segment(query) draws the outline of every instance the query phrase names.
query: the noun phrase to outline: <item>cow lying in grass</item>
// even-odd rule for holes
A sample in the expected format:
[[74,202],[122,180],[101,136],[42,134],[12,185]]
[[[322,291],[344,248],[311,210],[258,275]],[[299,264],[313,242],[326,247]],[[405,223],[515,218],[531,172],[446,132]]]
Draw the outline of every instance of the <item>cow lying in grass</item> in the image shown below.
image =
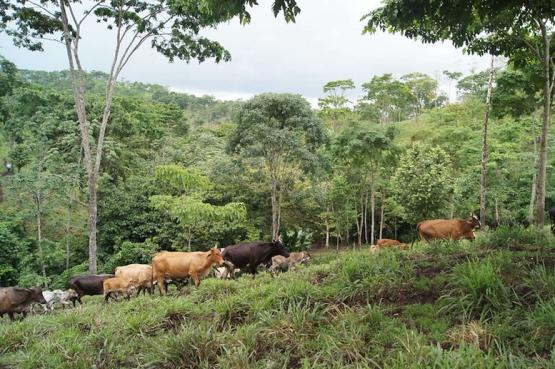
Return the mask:
[[391,239],[379,239],[376,243],[376,244],[371,246],[370,250],[372,253],[377,252],[385,248],[395,248],[404,249],[408,248],[408,245],[397,240]]

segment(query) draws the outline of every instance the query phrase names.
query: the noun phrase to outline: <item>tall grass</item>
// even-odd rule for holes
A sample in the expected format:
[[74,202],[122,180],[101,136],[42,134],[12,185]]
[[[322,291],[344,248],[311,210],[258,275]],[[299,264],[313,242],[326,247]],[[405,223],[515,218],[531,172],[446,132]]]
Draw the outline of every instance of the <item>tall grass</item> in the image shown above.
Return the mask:
[[264,271],[255,277],[244,276],[234,281],[207,279],[197,288],[190,286],[169,296],[143,296],[119,303],[102,304],[101,298],[87,297],[84,306],[28,318],[15,324],[0,318],[0,368],[291,368],[552,368],[555,362],[551,352],[555,335],[555,279],[550,257],[555,261],[555,251],[546,246],[543,260],[538,257],[539,244],[519,245],[518,250],[490,248],[484,252],[483,244],[450,241],[423,245],[415,244],[411,250],[386,250],[373,254],[366,250],[316,255],[311,265],[273,277]]

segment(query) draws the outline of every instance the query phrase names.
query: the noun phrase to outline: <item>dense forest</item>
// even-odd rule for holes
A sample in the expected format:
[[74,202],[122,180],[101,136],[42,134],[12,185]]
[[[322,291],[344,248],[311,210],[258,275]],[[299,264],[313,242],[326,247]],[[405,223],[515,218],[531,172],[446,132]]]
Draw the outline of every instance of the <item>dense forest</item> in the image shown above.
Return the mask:
[[[416,237],[415,223],[431,217],[466,217],[479,209],[481,143],[489,70],[464,76],[457,72],[445,71],[441,82],[417,72],[398,77],[391,74],[375,76],[361,86],[362,96],[350,100],[356,87],[352,80],[336,80],[325,84],[316,109],[298,94],[261,94],[247,101],[219,101],[209,96],[200,97],[171,91],[163,86],[121,81],[116,85],[98,184],[98,245],[99,271],[112,272],[115,266],[138,262],[148,263],[156,250],[205,250],[216,245],[221,247],[244,240],[267,239],[281,235],[290,250],[312,247],[357,246],[385,236],[410,241]],[[70,275],[87,271],[87,180],[82,164],[83,156],[69,73],[19,70],[6,59],[0,61],[0,154],[3,165],[0,212],[0,285],[63,287]],[[489,203],[486,221],[523,222],[532,219],[536,161],[541,125],[541,85],[537,78],[537,65],[510,64],[495,70],[489,127],[489,156],[487,186]],[[89,72],[85,79],[91,138],[98,135],[107,75],[100,72]],[[449,91],[440,91],[439,82],[458,92],[456,101],[449,101]],[[555,198],[548,184],[547,207]]]

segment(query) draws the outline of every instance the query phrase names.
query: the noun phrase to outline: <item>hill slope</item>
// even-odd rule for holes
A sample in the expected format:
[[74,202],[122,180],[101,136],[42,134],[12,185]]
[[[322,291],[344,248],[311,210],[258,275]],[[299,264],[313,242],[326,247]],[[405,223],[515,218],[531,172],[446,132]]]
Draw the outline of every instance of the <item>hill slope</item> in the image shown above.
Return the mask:
[[551,236],[531,230],[502,230],[481,237],[476,243],[441,243],[429,245],[415,245],[411,251],[385,251],[372,255],[367,250],[319,254],[311,266],[272,279],[266,272],[253,279],[247,276],[235,281],[205,280],[199,289],[186,288],[184,296],[153,297],[147,296],[104,306],[97,297],[89,299],[84,306],[46,316],[34,316],[16,324],[0,319],[0,367],[17,368],[148,368],[470,368],[552,368],[555,364],[551,349],[555,331],[555,246]]

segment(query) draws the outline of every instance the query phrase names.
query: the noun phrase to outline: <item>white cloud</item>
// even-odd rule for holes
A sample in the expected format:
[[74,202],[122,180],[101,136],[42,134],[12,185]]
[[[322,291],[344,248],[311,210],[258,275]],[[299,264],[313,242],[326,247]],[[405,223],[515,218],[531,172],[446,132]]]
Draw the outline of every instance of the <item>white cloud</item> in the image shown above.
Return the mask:
[[[165,58],[147,47],[140,50],[121,75],[127,80],[157,83],[168,86],[175,90],[214,95],[219,98],[247,98],[255,94],[265,92],[289,92],[302,94],[314,104],[324,84],[329,80],[352,78],[358,86],[375,75],[390,73],[397,75],[418,71],[440,78],[443,70],[467,72],[487,68],[487,58],[464,55],[448,43],[426,44],[389,34],[362,35],[363,22],[359,20],[364,14],[379,5],[379,1],[355,0],[299,0],[302,11],[295,24],[287,24],[280,15],[276,20],[271,11],[272,0],[263,0],[252,11],[252,23],[242,27],[236,19],[213,30],[207,30],[205,34],[221,42],[231,53],[233,58],[232,62],[217,64],[210,62],[189,64],[182,62],[168,63]],[[67,69],[64,50],[60,45],[49,45],[45,53],[34,53],[14,48],[3,34],[0,38],[0,53],[15,62],[20,68],[50,70]],[[84,33],[95,36],[82,41],[83,63],[87,69],[107,70],[113,36],[96,23],[89,23]]]

